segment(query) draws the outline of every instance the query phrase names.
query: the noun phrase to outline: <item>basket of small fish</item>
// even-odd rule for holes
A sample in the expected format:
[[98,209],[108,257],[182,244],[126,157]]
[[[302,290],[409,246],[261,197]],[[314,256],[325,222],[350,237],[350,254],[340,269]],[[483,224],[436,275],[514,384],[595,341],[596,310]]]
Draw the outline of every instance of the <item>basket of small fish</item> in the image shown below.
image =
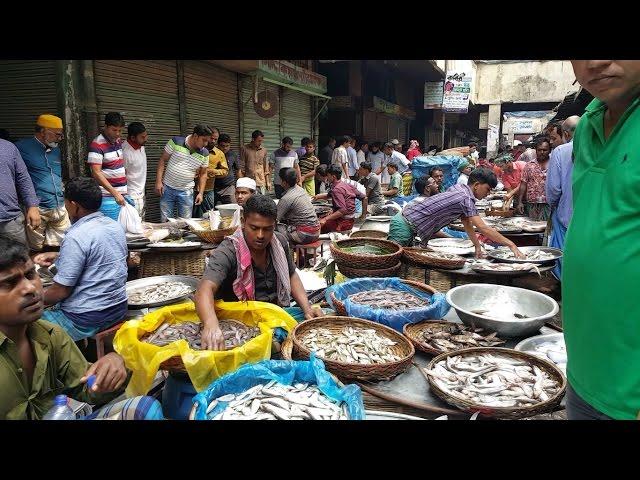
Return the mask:
[[395,267],[401,259],[402,253],[402,247],[393,241],[364,237],[362,238],[351,238],[335,242],[330,245],[331,253],[338,267],[344,266],[354,269],[361,269],[365,270],[374,267],[378,269]]
[[154,377],[160,369],[187,373],[197,391],[201,391],[214,380],[246,363],[253,363],[270,358],[275,329],[281,328],[290,333],[296,323],[291,316],[278,306],[261,302],[216,302],[216,312],[225,342],[225,350],[202,350],[200,342],[202,325],[192,302],[163,307],[146,315],[141,320],[135,319],[124,323],[114,337],[114,348],[123,358],[128,369],[134,371],[126,393],[133,395],[145,395],[152,384]]
[[495,332],[490,334],[485,333],[483,329],[474,329],[459,323],[444,321],[438,321],[428,320],[412,324],[406,324],[403,329],[403,333],[407,336],[417,349],[429,354],[435,355],[475,347],[491,347],[501,345],[506,342],[498,338]]
[[318,357],[323,359],[328,370],[341,378],[371,381],[393,378],[408,368],[415,353],[415,349],[409,340],[391,328],[369,321],[357,318],[336,316],[327,316],[305,321],[297,325],[291,333],[294,357],[306,359],[314,352]]
[[566,378],[558,368],[552,363],[532,355],[506,348],[488,347],[479,347],[441,354],[434,358],[423,371],[428,380],[431,390],[444,401],[466,412],[479,412],[485,416],[509,419],[528,417],[547,412],[558,406],[566,390]]
[[265,361],[255,364],[245,365],[213,382],[208,388],[194,397],[194,405],[189,416],[190,420],[357,420],[366,418],[361,390],[357,385],[344,385],[327,372],[322,361],[313,354],[309,361]]
[[388,233],[383,231],[373,230],[359,230],[354,232],[350,236],[350,238],[361,238],[363,237],[381,239],[386,240],[388,237]]
[[425,249],[421,248],[413,248],[405,247],[403,250],[403,259],[410,264],[425,267],[432,267],[444,269],[459,269],[463,267],[466,261],[462,256],[449,253],[437,252],[429,248]]
[[450,308],[444,294],[440,293],[432,287],[423,283],[392,277],[383,279],[377,278],[360,278],[347,281],[328,288],[325,293],[326,300],[331,304],[338,315],[349,316],[373,321],[390,327],[401,333],[405,323],[415,323],[427,319],[440,319],[447,314]]
[[398,264],[391,268],[387,268],[371,270],[365,269],[357,269],[348,267],[344,265],[339,266],[339,271],[346,277],[352,279],[360,278],[365,277],[393,277],[397,276],[400,271],[402,267],[402,263],[398,261]]

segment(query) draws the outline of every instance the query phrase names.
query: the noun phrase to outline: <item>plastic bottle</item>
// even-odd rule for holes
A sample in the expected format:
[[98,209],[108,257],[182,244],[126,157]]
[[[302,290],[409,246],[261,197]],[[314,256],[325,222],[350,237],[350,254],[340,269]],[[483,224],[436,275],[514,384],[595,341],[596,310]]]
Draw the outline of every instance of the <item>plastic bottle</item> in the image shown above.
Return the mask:
[[56,395],[54,402],[54,406],[43,416],[43,420],[75,420],[75,414],[68,404],[68,399],[66,395]]

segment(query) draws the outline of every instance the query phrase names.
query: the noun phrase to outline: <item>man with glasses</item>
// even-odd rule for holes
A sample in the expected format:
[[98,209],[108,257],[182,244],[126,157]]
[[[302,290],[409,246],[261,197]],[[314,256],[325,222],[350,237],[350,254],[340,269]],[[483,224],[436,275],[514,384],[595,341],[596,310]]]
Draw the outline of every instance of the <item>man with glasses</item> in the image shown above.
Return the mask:
[[39,200],[39,211],[41,222],[36,228],[27,222],[26,229],[27,240],[31,249],[35,251],[41,251],[45,247],[59,247],[65,232],[70,227],[70,220],[64,204],[62,181],[61,156],[59,144],[64,139],[62,119],[49,113],[38,116],[35,127],[35,133],[33,137],[15,142],[25,164]]

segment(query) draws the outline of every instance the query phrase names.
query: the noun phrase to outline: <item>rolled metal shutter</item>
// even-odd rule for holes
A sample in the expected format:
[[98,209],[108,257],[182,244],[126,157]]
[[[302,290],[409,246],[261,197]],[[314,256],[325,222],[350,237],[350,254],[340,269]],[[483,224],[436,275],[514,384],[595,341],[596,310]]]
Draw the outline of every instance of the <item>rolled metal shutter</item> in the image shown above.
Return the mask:
[[383,143],[386,143],[394,137],[389,137],[389,118],[382,114],[376,114],[376,135],[377,139]]
[[184,66],[184,75],[186,100],[187,122],[190,129],[196,124],[203,123],[217,127],[221,133],[225,133],[231,136],[233,149],[238,150],[241,143],[239,128],[240,124],[238,102],[238,92],[237,73],[209,64],[203,61],[195,61],[187,60]]
[[288,136],[292,138],[294,142],[293,144],[295,149],[300,148],[300,142],[303,137],[307,137],[311,138],[311,97],[304,93],[287,88],[283,88],[282,105],[281,111],[282,119],[282,137]]
[[25,61],[17,60],[2,60],[0,64],[0,127],[8,131],[13,140],[33,136],[36,119],[40,114],[50,113],[63,118],[62,112],[58,108],[56,80],[56,62],[52,60],[43,61],[29,60]]
[[401,118],[398,122],[398,138],[400,142],[400,143],[407,144],[408,146],[407,131],[407,121]]
[[364,110],[363,129],[363,135],[364,139],[372,143],[376,141],[382,141],[384,139],[378,138],[376,128],[376,113],[369,110]]
[[[170,138],[185,132],[180,132],[180,123],[176,61],[169,60],[155,61],[137,61],[95,60],[94,65],[95,87],[100,126],[103,126],[104,115],[111,111],[117,111],[124,115],[126,124],[135,121],[143,122],[149,134],[149,139],[145,147],[148,161],[146,191],[147,221],[156,221],[160,220],[159,198],[154,191],[158,161],[165,145]],[[126,128],[123,132],[123,138],[126,134]]]

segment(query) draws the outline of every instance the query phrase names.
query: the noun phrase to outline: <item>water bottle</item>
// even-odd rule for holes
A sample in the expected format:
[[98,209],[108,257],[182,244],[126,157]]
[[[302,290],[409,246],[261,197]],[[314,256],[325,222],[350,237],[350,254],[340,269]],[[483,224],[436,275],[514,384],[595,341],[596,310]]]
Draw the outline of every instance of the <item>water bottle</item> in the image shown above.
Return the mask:
[[54,406],[44,415],[43,420],[75,420],[75,414],[68,404],[68,399],[66,395],[56,395],[54,402]]

